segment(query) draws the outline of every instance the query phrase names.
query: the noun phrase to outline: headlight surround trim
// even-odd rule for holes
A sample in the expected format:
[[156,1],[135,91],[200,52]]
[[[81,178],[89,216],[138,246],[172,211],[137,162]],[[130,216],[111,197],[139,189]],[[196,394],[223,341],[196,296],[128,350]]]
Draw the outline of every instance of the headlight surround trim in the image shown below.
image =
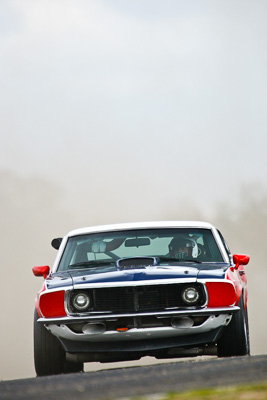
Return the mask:
[[78,312],[83,312],[88,311],[89,307],[90,307],[91,301],[90,297],[87,293],[83,291],[78,291],[80,292],[75,293],[71,300],[72,307]]
[[199,289],[194,286],[190,286],[187,286],[182,290],[181,295],[183,301],[188,305],[195,305],[199,301],[200,295]]

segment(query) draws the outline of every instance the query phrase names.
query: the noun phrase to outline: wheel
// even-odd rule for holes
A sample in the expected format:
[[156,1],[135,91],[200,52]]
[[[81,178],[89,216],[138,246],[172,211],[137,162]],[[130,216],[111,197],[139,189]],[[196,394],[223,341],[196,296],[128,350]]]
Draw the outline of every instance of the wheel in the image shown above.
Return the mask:
[[249,333],[248,320],[248,316],[247,311],[244,307],[243,295],[242,294],[239,303],[240,310],[235,314],[233,316],[231,321],[224,331],[223,335],[217,344],[218,356],[221,357],[242,356],[246,355],[250,355]]
[[51,375],[56,374],[66,373],[77,372],[83,371],[83,363],[73,363],[65,361],[65,353],[61,347],[57,338],[48,331],[43,324],[38,323],[37,321],[39,317],[37,312],[35,308],[34,317],[34,358],[35,368],[37,376]]

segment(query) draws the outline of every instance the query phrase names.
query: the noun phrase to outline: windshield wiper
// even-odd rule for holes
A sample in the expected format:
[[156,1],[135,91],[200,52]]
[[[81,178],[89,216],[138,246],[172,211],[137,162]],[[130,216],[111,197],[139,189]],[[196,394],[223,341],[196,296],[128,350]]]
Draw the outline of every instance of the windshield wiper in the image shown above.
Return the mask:
[[159,256],[157,257],[161,260],[181,262],[199,263],[201,263],[201,261],[192,259],[177,259],[173,257],[165,256]]
[[83,262],[72,264],[68,266],[68,269],[73,269],[83,267],[87,268],[87,267],[91,266],[95,267],[94,266],[109,265],[115,263],[115,261],[106,261],[90,260],[92,261]]

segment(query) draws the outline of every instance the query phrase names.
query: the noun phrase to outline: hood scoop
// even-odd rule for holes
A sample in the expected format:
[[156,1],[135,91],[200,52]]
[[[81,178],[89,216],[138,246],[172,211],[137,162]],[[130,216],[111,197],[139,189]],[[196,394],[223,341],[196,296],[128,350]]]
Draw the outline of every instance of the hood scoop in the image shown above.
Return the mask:
[[117,261],[116,264],[117,268],[121,270],[130,269],[141,269],[145,268],[149,266],[154,266],[158,264],[157,259],[154,257],[135,257],[131,258],[124,258]]

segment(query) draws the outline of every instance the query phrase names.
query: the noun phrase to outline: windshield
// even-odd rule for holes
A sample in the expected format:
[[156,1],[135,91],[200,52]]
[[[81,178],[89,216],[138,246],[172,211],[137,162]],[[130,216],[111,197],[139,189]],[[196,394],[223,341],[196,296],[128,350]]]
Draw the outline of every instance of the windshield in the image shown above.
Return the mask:
[[90,268],[98,266],[114,266],[119,259],[137,257],[158,257],[159,263],[170,264],[173,262],[224,262],[223,258],[216,242],[210,229],[176,228],[164,229],[145,229],[95,233],[77,236],[69,238],[59,265],[58,271],[62,271],[77,268]]

